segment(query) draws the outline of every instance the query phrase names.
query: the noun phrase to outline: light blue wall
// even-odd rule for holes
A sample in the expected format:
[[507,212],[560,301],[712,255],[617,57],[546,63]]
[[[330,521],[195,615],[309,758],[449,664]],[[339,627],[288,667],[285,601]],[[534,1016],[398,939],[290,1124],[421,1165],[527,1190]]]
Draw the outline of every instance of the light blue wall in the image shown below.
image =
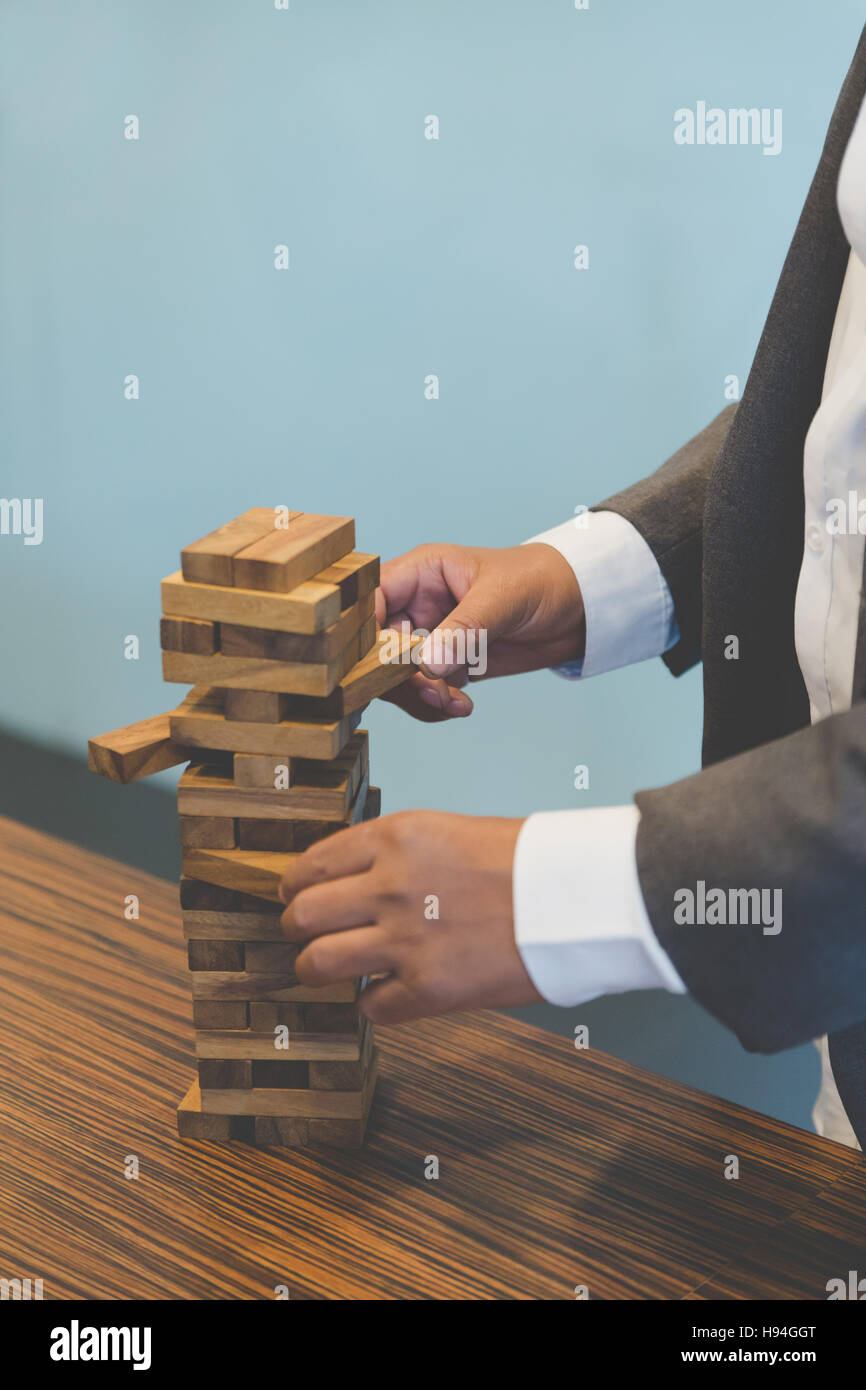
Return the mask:
[[[389,556],[427,539],[506,545],[554,523],[651,469],[722,406],[725,375],[744,376],[863,16],[856,0],[731,0],[724,6],[687,0],[596,0],[582,13],[568,0],[292,0],[288,14],[266,0],[7,1],[0,14],[0,162],[2,493],[45,498],[45,539],[40,548],[0,536],[3,591],[0,720],[43,743],[82,750],[87,735],[172,706],[182,692],[161,685],[157,626],[160,577],[176,567],[180,546],[252,504],[356,515],[359,547]],[[696,672],[675,683],[656,662],[577,689],[543,673],[480,689],[476,716],[452,728],[420,728],[386,707],[371,713],[375,769],[389,809],[415,805],[504,813],[628,799],[634,789],[686,774],[698,764],[700,679]],[[657,997],[646,1020],[646,1000],[602,1004],[606,1046],[805,1122],[815,1069],[803,1052],[767,1063],[748,1058],[713,1024],[698,1038],[692,1007]],[[783,108],[784,148],[776,159],[755,148],[678,148],[672,139],[674,109],[697,102]],[[589,763],[591,794],[574,793],[570,769]],[[142,636],[141,661],[123,660],[125,634]],[[123,118],[134,112],[142,124],[138,143],[123,139]],[[290,245],[291,270],[273,270],[274,244]],[[572,269],[574,244],[589,244],[590,270]],[[123,399],[125,374],[141,376],[141,400]],[[424,400],[426,374],[441,376],[441,400]],[[439,142],[423,138],[425,115],[441,119]]]

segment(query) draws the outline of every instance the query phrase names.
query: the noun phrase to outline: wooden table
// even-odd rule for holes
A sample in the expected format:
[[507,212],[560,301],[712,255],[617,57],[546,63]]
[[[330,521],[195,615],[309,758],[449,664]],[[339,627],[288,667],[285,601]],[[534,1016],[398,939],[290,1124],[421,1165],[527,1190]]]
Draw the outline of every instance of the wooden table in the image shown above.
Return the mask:
[[[575,1285],[587,1285],[590,1298],[825,1298],[826,1279],[866,1267],[866,1165],[858,1153],[496,1014],[451,1015],[380,1032],[380,1080],[365,1152],[264,1150],[177,1140],[174,1108],[193,1077],[190,997],[175,886],[5,820],[0,824],[0,1277],[43,1278],[45,1298],[273,1299],[276,1285],[287,1285],[292,1298],[573,1299]],[[140,920],[125,920],[125,899],[133,893],[140,900]],[[739,1156],[740,1179],[724,1179],[725,1158]],[[425,1179],[428,1155],[439,1159],[439,1179]]]

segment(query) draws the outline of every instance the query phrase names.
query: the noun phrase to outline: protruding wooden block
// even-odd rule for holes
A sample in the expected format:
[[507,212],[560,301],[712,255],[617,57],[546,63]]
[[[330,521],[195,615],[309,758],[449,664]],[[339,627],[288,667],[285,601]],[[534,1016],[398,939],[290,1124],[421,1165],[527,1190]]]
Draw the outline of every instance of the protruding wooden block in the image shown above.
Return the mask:
[[[287,791],[295,782],[295,760],[270,753],[266,754],[257,754],[235,753],[233,757],[233,781],[236,786],[247,788],[260,788],[272,791],[280,788]],[[308,762],[304,766],[317,766]]]
[[249,1024],[248,1003],[241,1001],[228,1001],[197,1000],[193,999],[193,1020],[195,1028],[224,1031],[246,1030]]
[[[285,593],[316,576],[318,572],[353,549],[355,532],[353,519],[304,513],[290,518],[287,529],[274,529],[233,554],[232,565],[232,583],[239,587]],[[184,576],[190,578],[184,568]]]
[[245,946],[243,942],[229,941],[199,940],[188,940],[188,962],[190,971],[225,972],[243,972],[245,968]]
[[[243,942],[266,941],[284,942],[284,937],[280,921],[282,905],[273,904],[273,910],[257,912],[231,912],[188,910],[183,912],[183,925],[184,937],[189,940],[234,940]],[[261,909],[270,908],[270,904],[260,903]]]
[[374,594],[370,593],[349,608],[324,632],[312,635],[292,634],[267,628],[221,623],[219,648],[225,656],[265,659],[292,662],[327,663],[335,658],[370,619],[374,611]]
[[[362,717],[362,709],[340,719],[319,719],[300,721],[284,721],[279,719],[285,697],[271,692],[223,691],[210,687],[196,687],[171,715],[172,737],[181,742],[188,742],[190,748],[216,749],[255,754],[271,754],[283,758],[301,757],[306,759],[329,760],[339,755]],[[255,709],[263,709],[267,717],[260,721],[255,718]],[[258,699],[263,693],[266,699],[259,705]],[[226,710],[231,710],[233,718],[227,718]]]
[[253,1081],[253,1063],[249,1060],[223,1060],[201,1059],[198,1062],[198,1076],[200,1088],[225,1090],[250,1089]]
[[234,819],[222,817],[180,815],[179,819],[180,841],[182,848],[197,848],[228,849],[236,847],[236,827]]
[[163,650],[191,653],[202,655],[212,655],[220,649],[219,626],[213,622],[196,619],[165,616],[161,619],[160,630],[160,642]]
[[188,761],[194,754],[186,747],[174,741],[171,735],[169,714],[162,714],[131,724],[89,740],[88,745],[88,768],[114,781],[125,784]]
[[[262,898],[276,902],[280,902],[279,891],[282,876],[296,855],[242,850],[190,850],[183,853],[182,864],[184,877],[217,885],[243,894],[249,898]],[[230,905],[224,910],[232,910]]]
[[381,813],[381,789],[372,785],[368,789],[362,820],[367,820],[378,818]]
[[[205,584],[230,585],[234,583],[233,556],[258,541],[268,538],[276,529],[278,521],[285,521],[285,513],[275,508],[251,508],[236,518],[187,546],[181,552],[182,573],[185,580]],[[288,512],[289,526],[301,513]],[[281,530],[280,535],[286,535],[288,530]]]
[[293,696],[286,701],[284,717],[289,720],[301,720],[307,718],[340,718],[366,705],[373,699],[395,688],[416,673],[418,669],[409,656],[424,640],[419,634],[405,636],[384,630],[378,634],[378,641],[365,656],[350,669],[330,695],[325,697]]

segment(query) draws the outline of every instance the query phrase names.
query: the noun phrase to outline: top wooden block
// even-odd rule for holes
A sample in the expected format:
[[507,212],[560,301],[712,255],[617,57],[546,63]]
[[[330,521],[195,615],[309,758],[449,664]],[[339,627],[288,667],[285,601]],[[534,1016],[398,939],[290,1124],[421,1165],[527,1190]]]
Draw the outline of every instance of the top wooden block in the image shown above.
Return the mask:
[[[185,579],[196,582],[229,585],[233,584],[233,557],[246,547],[273,532],[280,514],[273,508],[260,507],[251,509],[184,548],[181,553],[182,572]],[[288,512],[289,525],[300,514],[296,512]],[[281,534],[287,534],[287,527]]]
[[321,571],[347,555],[354,547],[354,522],[351,518],[327,516],[254,507],[231,522],[184,548],[181,554],[182,573],[185,580],[197,583],[222,585],[284,594],[313,578]]

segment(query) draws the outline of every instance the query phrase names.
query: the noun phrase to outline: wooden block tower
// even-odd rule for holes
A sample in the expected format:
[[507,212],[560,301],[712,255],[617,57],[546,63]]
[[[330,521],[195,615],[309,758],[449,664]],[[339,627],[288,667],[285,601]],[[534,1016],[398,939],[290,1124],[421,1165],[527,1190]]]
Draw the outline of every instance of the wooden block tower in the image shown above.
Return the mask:
[[177,791],[183,866],[180,895],[192,987],[198,1077],[178,1108],[179,1133],[191,1138],[287,1145],[361,1146],[377,1073],[372,1029],[358,1013],[359,979],[324,988],[302,987],[293,969],[298,949],[283,938],[278,885],[289,860],[339,828],[380,815],[380,791],[369,784],[369,738],[359,725],[366,704],[412,674],[413,637],[377,633],[374,609],[379,557],[355,552],[352,519],[256,507],[182,550],[181,570],[162,581],[163,678],[194,686],[177,709],[90,741],[90,768],[122,783],[188,761]]

